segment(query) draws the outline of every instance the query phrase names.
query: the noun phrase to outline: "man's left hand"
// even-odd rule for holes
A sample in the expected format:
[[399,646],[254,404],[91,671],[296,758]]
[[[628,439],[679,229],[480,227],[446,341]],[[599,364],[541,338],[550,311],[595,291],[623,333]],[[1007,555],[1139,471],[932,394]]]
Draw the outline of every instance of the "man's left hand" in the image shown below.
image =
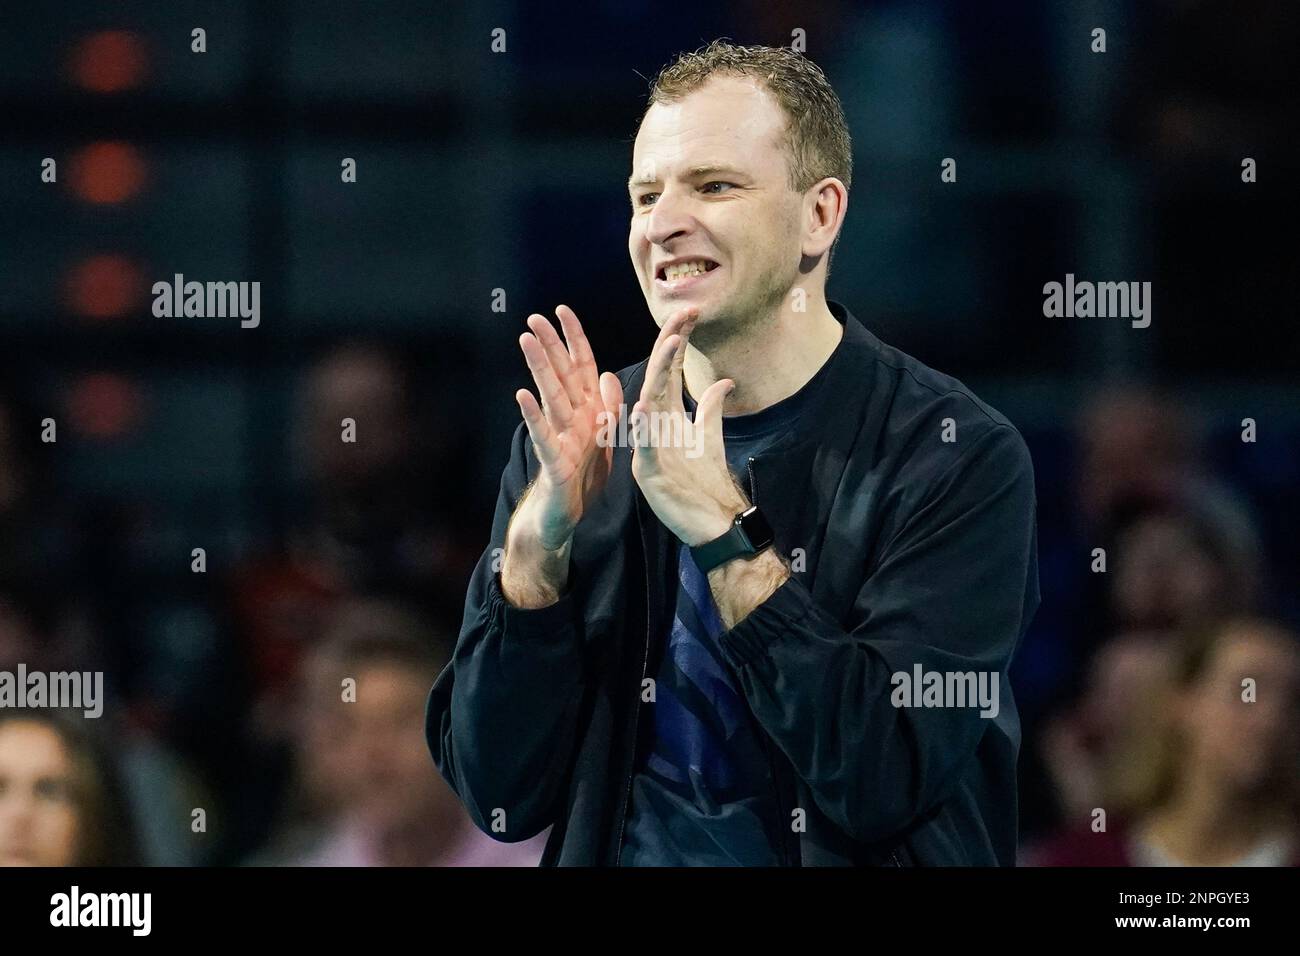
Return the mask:
[[683,365],[689,337],[698,318],[698,307],[690,306],[677,312],[664,323],[649,359],[643,386],[630,418],[635,444],[631,471],[648,502],[664,525],[688,546],[695,547],[719,537],[730,529],[736,515],[750,506],[727,468],[722,431],[722,404],[735,382],[723,378],[708,387],[698,401],[693,423],[687,418],[683,401]]

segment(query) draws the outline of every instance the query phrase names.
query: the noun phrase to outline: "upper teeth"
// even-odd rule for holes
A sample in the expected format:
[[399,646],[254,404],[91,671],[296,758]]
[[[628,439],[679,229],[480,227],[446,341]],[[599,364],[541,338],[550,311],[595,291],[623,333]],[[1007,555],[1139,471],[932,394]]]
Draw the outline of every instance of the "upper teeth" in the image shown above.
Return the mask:
[[701,260],[692,262],[682,263],[665,267],[664,272],[666,280],[672,280],[686,276],[701,274],[707,271],[707,262]]

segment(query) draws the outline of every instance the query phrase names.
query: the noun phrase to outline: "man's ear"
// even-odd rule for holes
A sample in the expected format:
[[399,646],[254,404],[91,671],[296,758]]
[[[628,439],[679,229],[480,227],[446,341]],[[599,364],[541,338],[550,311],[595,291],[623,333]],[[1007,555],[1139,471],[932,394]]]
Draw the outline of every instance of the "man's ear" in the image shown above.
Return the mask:
[[802,250],[803,255],[810,258],[818,258],[831,248],[839,234],[847,211],[848,193],[842,182],[835,177],[827,177],[816,184],[805,194],[803,209],[806,227]]

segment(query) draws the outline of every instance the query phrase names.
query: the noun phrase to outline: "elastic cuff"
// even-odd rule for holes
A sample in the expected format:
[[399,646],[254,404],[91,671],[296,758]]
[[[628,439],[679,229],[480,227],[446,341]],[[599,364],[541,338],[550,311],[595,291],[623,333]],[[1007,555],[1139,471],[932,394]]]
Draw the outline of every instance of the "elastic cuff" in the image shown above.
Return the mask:
[[811,596],[806,587],[792,575],[779,588],[732,629],[722,634],[719,641],[724,656],[732,667],[738,669],[748,664],[764,652],[769,645],[784,635],[802,629],[803,623],[810,612]]
[[574,604],[570,588],[566,589],[554,604],[535,609],[526,609],[513,606],[505,599],[500,582],[500,571],[492,574],[488,595],[490,620],[498,626],[508,639],[543,642],[553,642],[562,637],[571,638]]

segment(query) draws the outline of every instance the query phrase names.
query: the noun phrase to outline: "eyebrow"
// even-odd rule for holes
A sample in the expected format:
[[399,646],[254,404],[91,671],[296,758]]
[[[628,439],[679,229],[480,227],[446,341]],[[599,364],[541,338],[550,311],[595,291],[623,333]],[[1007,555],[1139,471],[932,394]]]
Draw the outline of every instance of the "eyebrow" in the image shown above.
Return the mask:
[[[711,163],[698,165],[691,168],[687,173],[687,178],[697,178],[701,176],[721,173],[742,176],[747,175],[736,168],[722,164]],[[659,181],[658,178],[652,179],[639,178],[634,175],[628,179],[628,189],[641,185],[648,185]]]

